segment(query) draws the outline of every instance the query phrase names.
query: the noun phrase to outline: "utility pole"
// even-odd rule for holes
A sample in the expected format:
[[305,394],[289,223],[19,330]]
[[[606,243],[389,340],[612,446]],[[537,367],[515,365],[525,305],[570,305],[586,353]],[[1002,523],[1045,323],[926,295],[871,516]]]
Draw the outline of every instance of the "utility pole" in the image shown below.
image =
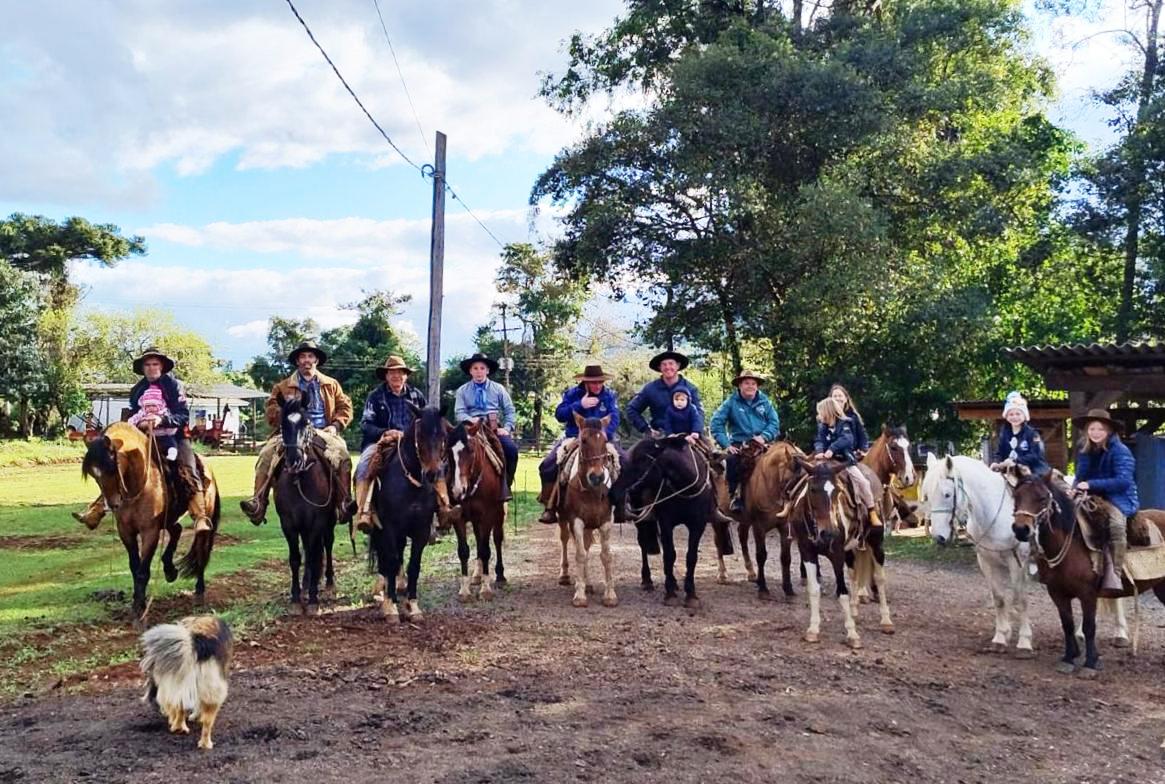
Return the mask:
[[446,166],[446,135],[437,130],[432,176],[433,185],[432,221],[430,251],[430,303],[427,348],[427,400],[430,405],[440,406],[440,377],[441,373],[440,354],[443,290],[444,234]]
[[508,347],[508,332],[510,329],[507,325],[507,312],[508,306],[505,302],[499,305],[502,321],[502,328],[493,332],[502,334],[502,358],[498,365],[504,371],[504,383],[508,390],[510,384],[510,372],[513,366],[513,363],[509,356]]

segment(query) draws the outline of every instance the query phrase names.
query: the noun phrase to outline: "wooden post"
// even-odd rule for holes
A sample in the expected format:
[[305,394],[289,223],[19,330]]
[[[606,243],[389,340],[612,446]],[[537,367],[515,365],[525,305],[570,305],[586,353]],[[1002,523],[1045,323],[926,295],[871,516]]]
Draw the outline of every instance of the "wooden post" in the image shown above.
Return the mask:
[[437,130],[434,159],[432,220],[430,252],[430,302],[426,361],[428,404],[440,406],[440,378],[441,374],[440,355],[441,330],[443,295],[444,228],[445,198],[446,135]]

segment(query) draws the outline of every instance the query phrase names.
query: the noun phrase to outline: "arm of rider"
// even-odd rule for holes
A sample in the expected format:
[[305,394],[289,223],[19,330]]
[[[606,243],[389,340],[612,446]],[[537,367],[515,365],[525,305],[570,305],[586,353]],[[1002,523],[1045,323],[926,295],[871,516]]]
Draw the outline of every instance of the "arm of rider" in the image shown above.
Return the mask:
[[752,436],[752,440],[759,444],[763,446],[766,442],[764,437],[760,435]]
[[397,439],[403,436],[403,432],[395,429],[388,429],[381,434],[380,441],[385,442]]
[[738,454],[740,450],[739,446],[735,444],[730,444],[726,449],[727,452],[731,454]]

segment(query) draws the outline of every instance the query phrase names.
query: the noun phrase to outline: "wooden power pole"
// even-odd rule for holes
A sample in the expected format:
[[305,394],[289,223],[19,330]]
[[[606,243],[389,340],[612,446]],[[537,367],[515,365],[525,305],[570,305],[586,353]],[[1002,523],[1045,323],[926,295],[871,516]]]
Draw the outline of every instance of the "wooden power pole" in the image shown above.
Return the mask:
[[440,355],[443,289],[444,234],[446,165],[446,135],[437,130],[434,159],[432,218],[430,252],[430,302],[427,347],[427,400],[430,405],[441,406],[440,385],[441,374]]

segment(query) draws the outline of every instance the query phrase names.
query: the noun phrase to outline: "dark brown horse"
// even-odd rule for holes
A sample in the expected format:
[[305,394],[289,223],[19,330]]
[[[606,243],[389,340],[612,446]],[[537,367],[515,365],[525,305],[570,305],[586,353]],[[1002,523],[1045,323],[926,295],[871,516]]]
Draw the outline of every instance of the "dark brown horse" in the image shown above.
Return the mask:
[[[1082,628],[1085,645],[1083,665],[1079,672],[1082,677],[1095,678],[1100,668],[1099,652],[1095,640],[1097,599],[1137,595],[1151,589],[1165,604],[1165,578],[1134,582],[1122,575],[1123,590],[1118,592],[1100,589],[1101,576],[1093,569],[1092,557],[1077,523],[1077,513],[1074,501],[1051,474],[1041,479],[1027,473],[1015,475],[1013,532],[1020,542],[1031,541],[1039,579],[1046,587],[1059,615],[1064,638],[1064,654],[1056,668],[1061,673],[1069,674],[1077,670],[1079,654],[1071,601],[1078,599],[1082,610]],[[1156,527],[1165,535],[1165,512],[1144,509],[1137,517]]]
[[127,552],[134,587],[132,608],[135,628],[144,628],[147,610],[147,591],[152,562],[163,528],[170,536],[161,556],[166,582],[172,582],[180,576],[196,578],[194,601],[197,606],[203,605],[205,594],[205,570],[210,558],[220,517],[221,503],[217,486],[209,467],[203,464],[206,509],[210,510],[212,530],[197,533],[188,553],[176,565],[173,559],[182,531],[179,521],[187,509],[186,489],[168,487],[162,468],[164,463],[155,442],[132,424],[117,422],[106,428],[101,435],[89,443],[82,465],[83,474],[96,480],[108,507],[115,515],[119,536]]
[[587,556],[597,530],[600,543],[600,558],[604,572],[603,606],[617,607],[618,601],[614,586],[613,559],[610,542],[613,520],[609,490],[614,480],[613,467],[615,457],[608,448],[606,432],[610,417],[585,419],[576,412],[574,418],[579,430],[577,451],[567,464],[569,471],[564,489],[559,495],[558,515],[562,555],[559,585],[569,585],[568,543],[574,542],[576,563],[575,588],[572,605],[580,608],[588,606],[586,591],[588,583]]
[[[452,430],[447,438],[447,459],[452,477],[451,498],[460,504],[461,513],[455,519],[454,526],[457,538],[462,577],[458,598],[462,602],[472,601],[471,584],[481,583],[480,598],[489,601],[494,595],[493,581],[489,573],[491,536],[497,551],[496,575],[498,586],[506,583],[502,552],[504,537],[505,506],[502,500],[505,477],[504,459],[495,439],[490,440],[485,429],[489,425],[483,420],[473,423],[463,423]],[[472,522],[477,551],[473,577],[468,572],[469,548],[466,527]]]

